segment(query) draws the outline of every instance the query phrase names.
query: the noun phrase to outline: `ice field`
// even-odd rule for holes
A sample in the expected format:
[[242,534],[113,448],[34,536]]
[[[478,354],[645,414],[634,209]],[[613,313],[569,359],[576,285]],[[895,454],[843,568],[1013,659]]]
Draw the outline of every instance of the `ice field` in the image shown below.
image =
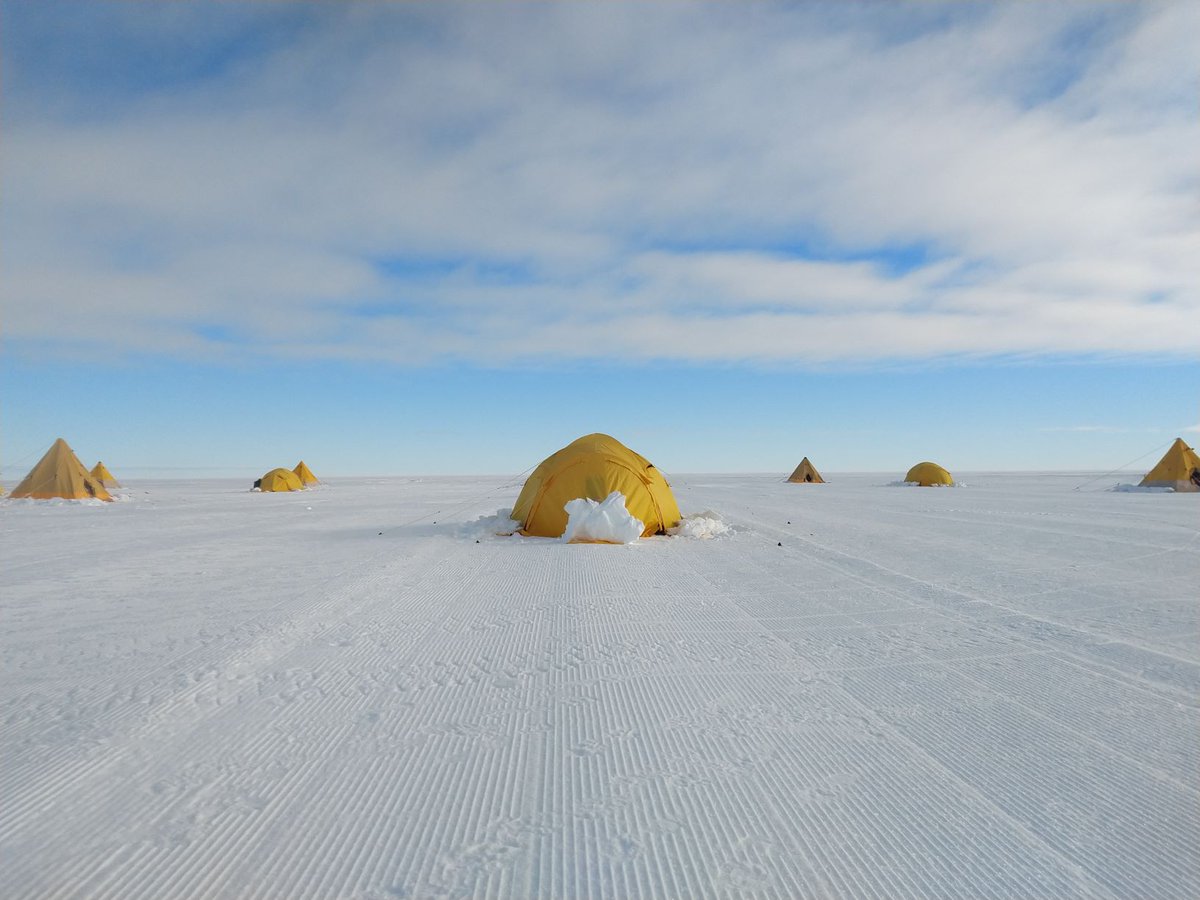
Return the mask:
[[676,476],[671,481],[684,514],[713,510],[734,530],[716,539],[652,538],[624,547],[496,537],[476,521],[512,504],[519,487],[499,478],[345,479],[299,494],[251,494],[244,481],[131,482],[115,505],[0,502],[0,898],[359,898],[1064,897],[1193,898],[1200,890],[1200,495],[1108,493],[1112,479],[1072,491],[1086,475],[961,475],[966,488],[884,487],[895,475],[827,475],[827,486],[785,485],[780,476]]

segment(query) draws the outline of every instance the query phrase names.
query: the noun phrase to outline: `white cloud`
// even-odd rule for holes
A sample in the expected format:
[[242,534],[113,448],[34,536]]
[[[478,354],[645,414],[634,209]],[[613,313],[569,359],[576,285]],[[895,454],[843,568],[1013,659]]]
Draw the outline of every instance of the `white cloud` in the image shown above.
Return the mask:
[[[1200,219],[1195,208],[1196,79],[1190,53],[1198,13],[1191,3],[1122,8],[998,6],[881,16],[793,5],[741,8],[604,4],[509,8],[373,6],[303,12],[323,21],[213,74],[107,101],[105,116],[79,116],[87,91],[77,84],[65,97],[19,95],[51,88],[6,78],[27,113],[7,127],[0,220],[6,333],[11,347],[210,356],[356,357],[405,362],[580,358],[826,362],[1024,354],[1193,355],[1200,302]],[[1066,49],[1084,25],[1095,31],[1089,47]],[[154,27],[187,29],[194,9]]]

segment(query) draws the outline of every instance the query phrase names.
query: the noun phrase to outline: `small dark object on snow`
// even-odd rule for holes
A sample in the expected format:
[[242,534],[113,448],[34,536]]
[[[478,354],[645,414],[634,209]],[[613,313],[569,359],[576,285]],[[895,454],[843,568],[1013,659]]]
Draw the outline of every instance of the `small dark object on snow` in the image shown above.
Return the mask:
[[777,546],[782,547],[782,543],[780,541],[777,545]]
[[791,523],[790,519],[787,523],[789,526]]
[[381,532],[377,533],[381,536],[382,536],[383,532]]
[[475,543],[478,544],[481,542],[477,539],[476,541],[475,539]]

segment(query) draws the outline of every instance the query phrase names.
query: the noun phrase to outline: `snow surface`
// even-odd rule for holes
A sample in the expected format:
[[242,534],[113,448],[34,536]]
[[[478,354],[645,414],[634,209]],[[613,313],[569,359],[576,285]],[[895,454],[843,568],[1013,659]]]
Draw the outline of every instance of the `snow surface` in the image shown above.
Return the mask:
[[564,508],[568,515],[568,522],[561,538],[564,543],[579,542],[598,542],[625,544],[636,542],[645,530],[645,523],[635,518],[626,508],[624,495],[618,491],[614,491],[602,501],[596,501],[586,498],[577,498],[566,503]]
[[127,503],[90,506],[0,502],[0,897],[15,898],[851,897],[1200,897],[1200,495],[1073,491],[1080,475],[971,475],[969,491],[886,491],[882,476],[834,476],[818,491],[763,476],[673,477],[683,511],[712,510],[733,529],[719,540],[642,539],[637,550],[497,535],[478,522],[515,495],[500,479],[333,479],[322,492],[249,494],[243,482],[129,483]]

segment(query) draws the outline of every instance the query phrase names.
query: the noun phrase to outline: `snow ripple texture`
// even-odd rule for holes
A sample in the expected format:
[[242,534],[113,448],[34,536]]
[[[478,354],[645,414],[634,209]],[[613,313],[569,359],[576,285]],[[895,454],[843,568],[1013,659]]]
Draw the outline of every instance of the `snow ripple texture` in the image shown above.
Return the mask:
[[834,478],[818,492],[763,477],[693,476],[672,479],[684,510],[717,509],[731,528],[719,541],[659,536],[624,548],[495,535],[499,479],[336,479],[322,492],[258,496],[231,482],[133,483],[120,507],[0,504],[4,556],[0,591],[0,896],[7,898],[357,898],[1188,898],[1200,896],[1200,668],[1198,496],[1072,492],[1078,477],[971,475],[971,491],[885,491],[880,476]]

